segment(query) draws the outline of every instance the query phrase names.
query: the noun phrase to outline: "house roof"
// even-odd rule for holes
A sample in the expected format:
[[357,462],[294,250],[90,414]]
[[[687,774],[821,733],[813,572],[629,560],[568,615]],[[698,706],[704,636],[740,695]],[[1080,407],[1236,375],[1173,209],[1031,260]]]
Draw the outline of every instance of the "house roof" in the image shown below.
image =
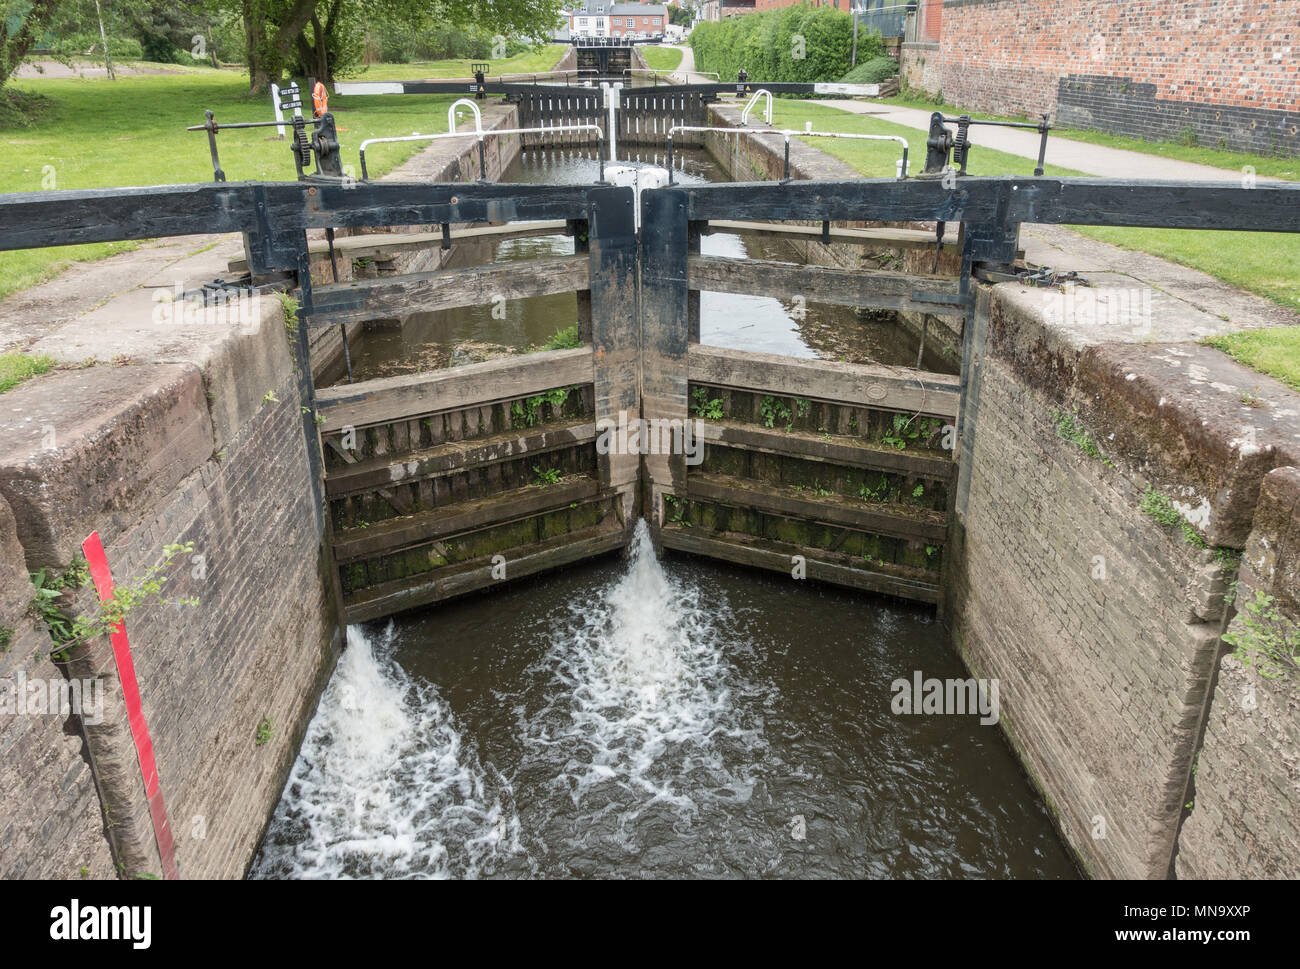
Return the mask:
[[611,3],[604,0],[584,0],[583,3],[573,5],[571,13],[576,16],[626,16],[630,15],[641,16],[667,16],[667,7],[659,4],[627,3]]

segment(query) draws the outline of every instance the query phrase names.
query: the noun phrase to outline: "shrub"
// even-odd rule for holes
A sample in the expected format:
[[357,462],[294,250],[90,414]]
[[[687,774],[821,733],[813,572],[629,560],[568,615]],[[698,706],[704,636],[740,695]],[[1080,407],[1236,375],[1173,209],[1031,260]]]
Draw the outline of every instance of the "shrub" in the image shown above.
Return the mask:
[[849,83],[870,84],[877,84],[898,75],[898,62],[892,57],[888,55],[882,55],[860,63],[842,77],[842,81]]
[[[739,70],[745,69],[752,81],[792,82],[835,81],[849,70],[852,53],[852,18],[848,13],[828,7],[791,6],[697,25],[689,38],[698,70],[718,72],[724,82],[734,80]],[[859,36],[859,57],[883,54],[883,46],[874,35]],[[804,57],[794,57],[801,46]]]
[[[96,33],[69,34],[58,42],[56,49],[58,53],[68,57],[81,57],[88,56],[102,60],[103,52],[100,36]],[[139,41],[132,38],[110,37],[108,46],[111,57],[119,59],[141,59],[143,55],[142,47]]]

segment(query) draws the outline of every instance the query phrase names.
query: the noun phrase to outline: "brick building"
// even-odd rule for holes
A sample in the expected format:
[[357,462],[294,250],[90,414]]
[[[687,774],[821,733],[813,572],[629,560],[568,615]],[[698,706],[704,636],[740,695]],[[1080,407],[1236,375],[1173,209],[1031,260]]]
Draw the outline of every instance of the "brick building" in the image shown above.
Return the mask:
[[848,12],[850,8],[850,0],[755,0],[754,9],[759,11],[799,5],[816,6],[828,6]]
[[668,23],[668,11],[666,6],[654,4],[632,3],[611,3],[604,0],[588,0],[574,6],[569,13],[569,28],[572,35],[582,37],[606,37],[643,36],[653,39],[661,38]]
[[739,15],[754,12],[756,8],[756,0],[707,0],[699,7],[698,20],[716,22],[726,17]]
[[972,110],[1019,115],[1050,113],[1059,124],[1155,139],[1195,139],[1200,145],[1300,156],[1300,3],[1290,0],[1081,0],[1066,5],[1054,0],[924,0],[910,19],[901,58],[903,74],[910,86],[942,95],[946,101]]

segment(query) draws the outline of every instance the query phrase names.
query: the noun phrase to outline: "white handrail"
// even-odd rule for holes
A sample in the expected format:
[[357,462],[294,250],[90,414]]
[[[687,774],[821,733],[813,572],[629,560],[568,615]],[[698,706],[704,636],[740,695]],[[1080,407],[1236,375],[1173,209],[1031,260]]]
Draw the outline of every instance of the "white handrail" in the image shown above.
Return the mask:
[[482,138],[483,131],[481,111],[474,100],[467,98],[462,98],[452,103],[448,110],[448,126],[449,132],[456,132],[456,109],[462,105],[470,108],[473,113],[475,122],[475,134]]
[[764,88],[760,88],[754,92],[742,112],[741,119],[742,125],[747,125],[749,115],[759,98],[765,95],[766,101],[764,115],[765,123],[770,126],[773,122],[773,96],[770,91]]
[[475,132],[458,132],[454,130],[454,119],[450,119],[452,130],[445,133],[402,136],[379,137],[363,140],[359,149],[363,180],[369,180],[365,157],[366,147],[378,143],[393,143],[417,141],[432,141],[445,139],[473,137],[477,139],[479,146],[481,176],[486,178],[484,149],[486,136],[542,134],[588,131],[596,132],[598,140],[598,154],[603,182],[604,156],[604,132],[600,125],[591,123],[500,129],[483,129],[478,125]]
[[668,132],[669,170],[671,179],[672,169],[673,137],[676,132],[695,132],[699,133],[761,135],[775,134],[783,136],[785,151],[785,164],[783,181],[789,180],[789,146],[792,137],[822,137],[858,140],[892,141],[903,145],[902,157],[896,164],[896,177],[902,179],[907,177],[909,142],[901,136],[874,135],[833,132],[819,132],[810,130],[810,121],[804,131],[769,128],[765,129],[716,127],[679,125],[670,127]]

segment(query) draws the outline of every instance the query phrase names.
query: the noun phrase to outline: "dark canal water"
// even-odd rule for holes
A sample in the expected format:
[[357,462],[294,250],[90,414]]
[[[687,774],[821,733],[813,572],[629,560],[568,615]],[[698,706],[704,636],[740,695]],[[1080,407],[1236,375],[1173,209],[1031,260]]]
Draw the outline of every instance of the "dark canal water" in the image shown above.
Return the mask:
[[[642,524],[629,556],[602,559],[379,624],[350,628],[347,647],[312,723],[252,874],[260,878],[605,877],[1071,878],[1077,875],[1044,810],[995,725],[981,725],[979,715],[906,715],[892,712],[895,679],[967,677],[934,612],[870,596],[684,557],[657,559]],[[802,320],[775,300],[705,294],[702,309],[703,342],[797,355],[907,363],[916,353],[893,324],[864,322],[849,310],[810,303]],[[369,376],[445,365],[459,343],[526,348],[576,319],[571,296],[512,307],[506,321],[485,313],[431,314],[371,339],[353,361]],[[594,178],[594,161],[531,154],[512,177],[521,182]],[[497,259],[571,250],[572,241],[559,237],[504,243]],[[705,253],[793,258],[736,237],[705,238]],[[702,156],[687,156],[681,179],[713,180],[718,172]]]

